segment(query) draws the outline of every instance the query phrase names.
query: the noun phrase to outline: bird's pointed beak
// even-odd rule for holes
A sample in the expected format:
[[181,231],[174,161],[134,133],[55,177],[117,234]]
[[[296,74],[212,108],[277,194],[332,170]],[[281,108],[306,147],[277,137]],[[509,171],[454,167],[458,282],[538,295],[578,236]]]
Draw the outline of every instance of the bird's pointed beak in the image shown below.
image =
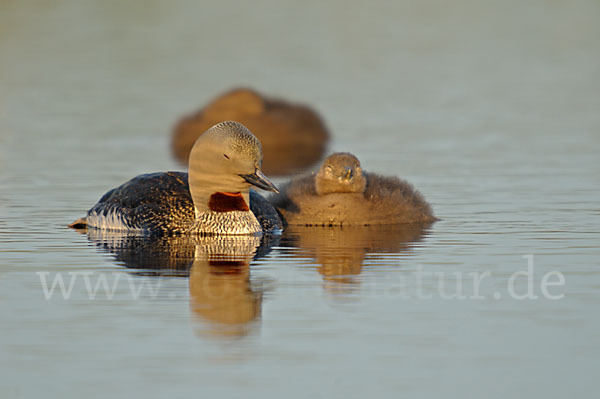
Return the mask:
[[263,174],[259,168],[255,169],[255,173],[243,175],[239,175],[245,180],[252,185],[267,191],[271,191],[279,194],[279,191],[275,185]]

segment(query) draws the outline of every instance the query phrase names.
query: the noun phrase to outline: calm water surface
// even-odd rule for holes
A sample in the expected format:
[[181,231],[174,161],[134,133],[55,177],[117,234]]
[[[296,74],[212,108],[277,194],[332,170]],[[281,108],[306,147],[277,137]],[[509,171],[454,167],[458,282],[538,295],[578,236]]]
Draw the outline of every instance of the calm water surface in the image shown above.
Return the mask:
[[[598,396],[597,368],[600,357],[600,111],[599,2],[466,2],[373,3],[349,6],[343,1],[284,4],[274,1],[205,5],[192,1],[25,2],[10,0],[0,3],[0,397],[180,397],[213,393],[230,397],[549,397]],[[291,230],[263,241],[144,240],[137,237],[80,234],[64,227],[87,210],[105,191],[140,173],[180,168],[170,158],[168,132],[175,119],[237,83],[310,103],[322,112],[335,137],[331,149],[355,152],[366,170],[402,176],[415,184],[430,201],[441,221],[424,228]],[[68,300],[58,288],[47,300],[42,281],[50,283],[59,275],[64,279]],[[530,289],[524,274],[530,261],[534,299],[515,299]],[[548,299],[540,287],[545,274],[550,274],[548,293],[563,299]],[[481,279],[478,295],[472,279]]]

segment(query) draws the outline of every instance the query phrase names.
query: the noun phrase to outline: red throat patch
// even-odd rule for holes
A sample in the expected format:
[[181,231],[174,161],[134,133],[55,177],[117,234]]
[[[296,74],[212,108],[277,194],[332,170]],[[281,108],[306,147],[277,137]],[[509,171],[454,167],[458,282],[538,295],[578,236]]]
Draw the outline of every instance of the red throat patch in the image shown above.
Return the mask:
[[235,193],[223,192],[216,192],[210,196],[208,206],[211,211],[220,212],[243,211],[249,211],[249,208],[240,192]]

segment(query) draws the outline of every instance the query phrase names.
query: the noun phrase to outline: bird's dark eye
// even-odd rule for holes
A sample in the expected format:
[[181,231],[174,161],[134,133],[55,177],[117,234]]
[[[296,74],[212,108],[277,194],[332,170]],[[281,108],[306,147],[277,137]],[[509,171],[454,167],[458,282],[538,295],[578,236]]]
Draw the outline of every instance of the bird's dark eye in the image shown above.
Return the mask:
[[225,158],[227,158],[229,161],[230,157],[228,155],[224,154],[223,154]]

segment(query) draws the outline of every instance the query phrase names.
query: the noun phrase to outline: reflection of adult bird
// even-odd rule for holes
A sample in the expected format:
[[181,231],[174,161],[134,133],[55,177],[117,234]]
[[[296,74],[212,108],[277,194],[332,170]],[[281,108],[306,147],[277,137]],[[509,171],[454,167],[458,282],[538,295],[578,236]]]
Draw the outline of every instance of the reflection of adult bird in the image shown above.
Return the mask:
[[299,247],[313,257],[318,265],[317,269],[326,281],[345,283],[353,283],[352,277],[361,274],[364,259],[367,254],[382,253],[400,253],[407,252],[428,233],[429,224],[398,224],[400,225],[327,227],[290,226],[285,231],[283,239],[286,244]]
[[291,174],[306,169],[320,160],[324,153],[329,139],[329,133],[323,121],[317,113],[308,106],[266,97],[255,91],[243,88],[237,88],[219,96],[195,114],[182,118],[174,128],[172,146],[176,158],[183,164],[187,164],[190,151],[197,137],[212,125],[227,120],[235,120],[247,126],[262,142],[264,153],[264,173],[279,175]]
[[159,234],[253,234],[281,229],[282,223],[274,208],[260,195],[249,190],[251,185],[270,191],[277,191],[276,187],[263,175],[261,169],[262,155],[261,144],[247,128],[236,122],[224,122],[210,128],[197,139],[190,156],[189,174],[174,172],[148,174],[138,176],[105,194],[94,207],[89,210],[86,217],[73,222],[70,227],[85,227],[89,228]]
[[259,237],[249,236],[221,236],[219,237],[208,237],[202,244],[197,246],[195,257],[190,274],[190,281],[189,285],[191,301],[191,310],[202,319],[209,322],[207,332],[219,335],[235,336],[246,335],[251,329],[253,321],[260,317],[262,302],[262,292],[253,290],[250,283],[250,262],[260,242]]
[[166,275],[187,276],[194,260],[197,236],[161,236],[155,235],[147,236],[95,229],[88,229],[86,232],[89,240],[103,251],[112,254],[117,264],[132,269],[136,269],[135,274],[144,275],[162,276]]
[[419,192],[407,182],[396,177],[387,177],[362,171],[360,163],[354,155],[346,153],[335,153],[328,157],[316,174],[294,179],[281,188],[281,193],[270,197],[270,201],[281,213],[286,223],[290,225],[310,225],[315,226],[344,225],[381,225],[415,223],[428,223],[436,220],[430,206]]
[[[82,234],[87,234],[88,240],[93,243],[104,252],[113,255],[117,264],[132,269],[136,269],[136,274],[143,275],[169,275],[188,276],[196,256],[197,246],[206,246],[208,242],[214,242],[215,237],[194,235],[176,236],[165,236],[153,235],[147,236],[128,233],[93,229],[89,229]],[[273,246],[279,245],[280,235],[264,234],[260,238],[260,243],[253,255],[255,259],[259,259],[269,253]]]
[[135,270],[134,275],[153,276],[189,276],[190,307],[195,315],[207,322],[205,330],[211,334],[240,336],[250,332],[253,325],[252,321],[257,320],[261,314],[262,291],[252,287],[250,279],[250,262],[270,252],[271,248],[279,243],[280,235],[265,234],[260,237],[252,235],[216,235],[204,236],[198,235],[176,236],[144,236],[93,229],[87,229],[88,239],[104,251],[113,254],[117,263]]

